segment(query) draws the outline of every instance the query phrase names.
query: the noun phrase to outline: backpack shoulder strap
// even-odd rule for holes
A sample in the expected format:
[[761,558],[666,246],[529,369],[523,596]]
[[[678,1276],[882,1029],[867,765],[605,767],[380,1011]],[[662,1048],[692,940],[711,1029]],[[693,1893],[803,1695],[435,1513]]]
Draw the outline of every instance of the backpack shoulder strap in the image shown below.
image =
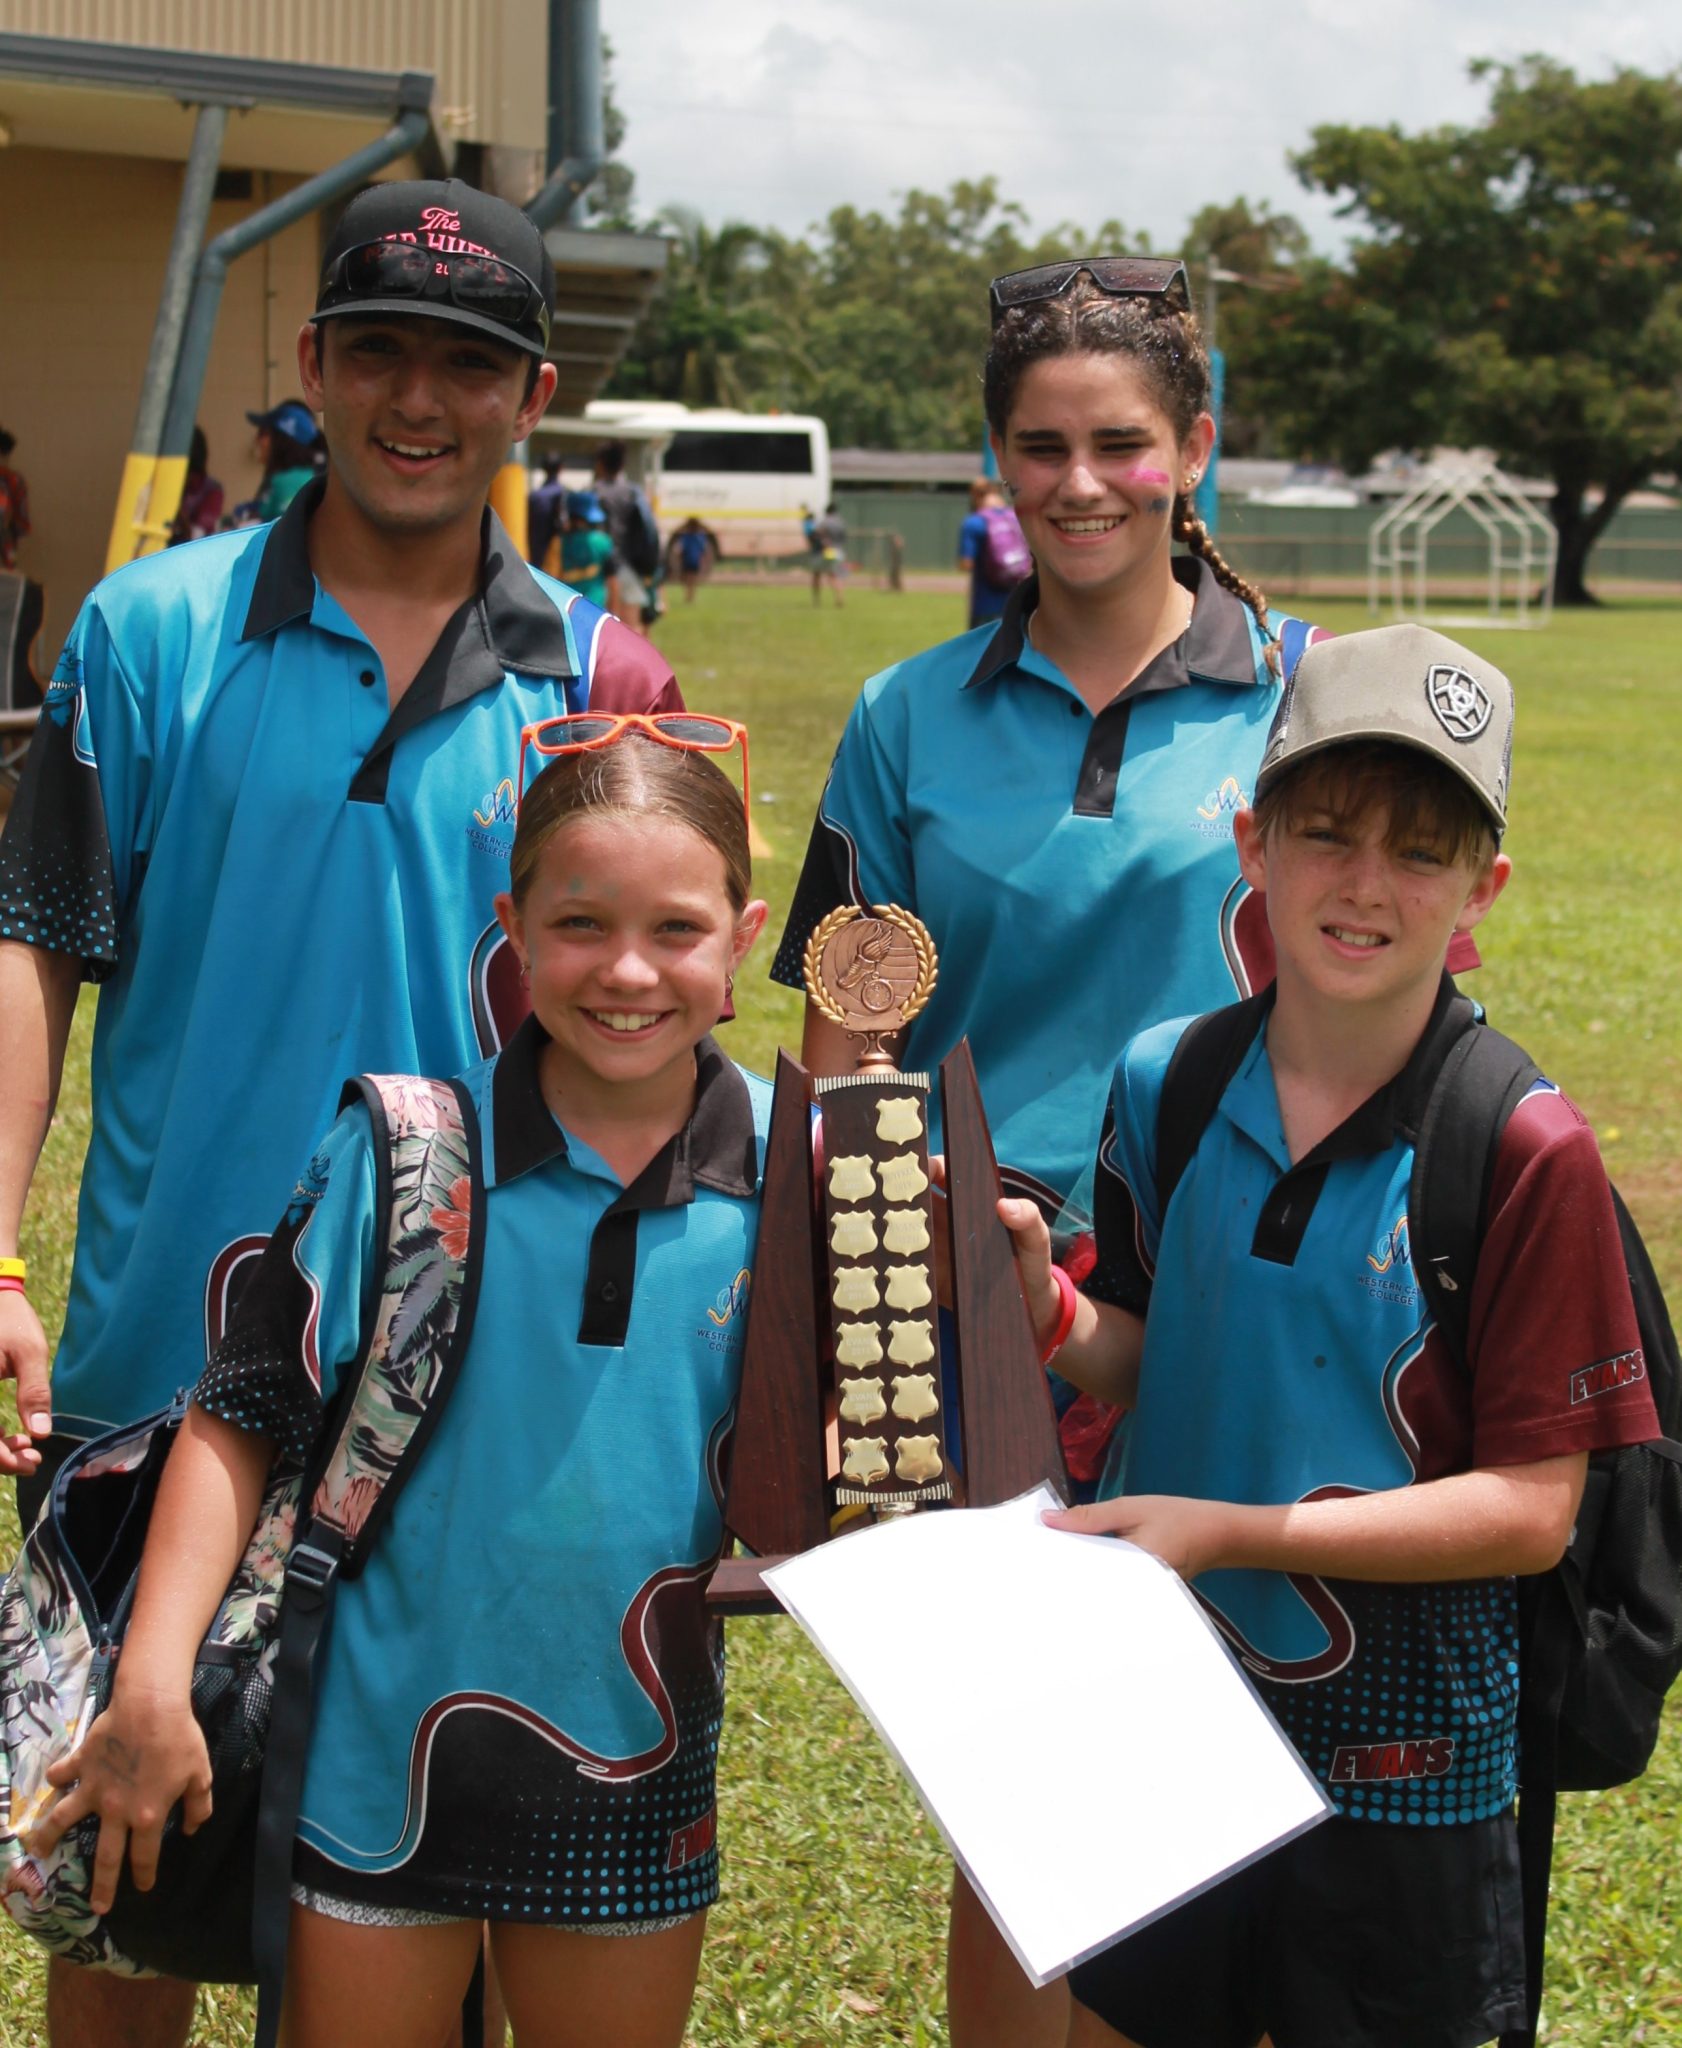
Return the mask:
[[253,1867],[252,1954],[259,1990],[255,2048],[276,2048],[288,1945],[292,1854],[312,1717],[315,1661],[339,1577],[354,1576],[442,1411],[470,1334],[482,1260],[484,1189],[477,1117],[461,1085],[412,1077],[363,1076],[346,1085],[339,1107],[362,1100],[373,1122],[377,1213],[385,1252],[380,1295],[363,1334],[362,1352],[336,1403],[326,1454],[305,1486],[311,1508],[287,1561]]
[[1277,632],[1281,655],[1281,677],[1289,682],[1303,653],[1319,629],[1311,623],[1293,615],[1274,615],[1272,620]]
[[372,1119],[383,1266],[379,1295],[366,1327],[354,1378],[338,1405],[329,1447],[314,1476],[310,1512],[315,1521],[342,1539],[342,1575],[354,1576],[438,1420],[459,1369],[473,1321],[483,1249],[484,1184],[477,1116],[461,1084],[413,1077],[365,1075],[346,1085],[340,1108],[360,1099]]
[[1501,1135],[1513,1110],[1541,1075],[1533,1060],[1509,1038],[1476,1020],[1467,1002],[1465,1026],[1450,1044],[1427,1097],[1416,1135],[1408,1202],[1410,1254],[1428,1306],[1457,1365],[1467,1366],[1472,1285],[1485,1225]]
[[1158,1219],[1165,1218],[1169,1202],[1224,1094],[1254,1040],[1273,998],[1271,989],[1193,1019],[1182,1034],[1165,1071],[1158,1107],[1156,1138],[1156,1192]]

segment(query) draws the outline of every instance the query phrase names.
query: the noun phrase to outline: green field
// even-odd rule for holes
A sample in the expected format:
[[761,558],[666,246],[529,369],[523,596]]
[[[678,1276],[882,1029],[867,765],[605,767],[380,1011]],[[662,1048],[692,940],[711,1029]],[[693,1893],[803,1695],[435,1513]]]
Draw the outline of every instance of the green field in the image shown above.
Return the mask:
[[[1673,1298],[1682,1304],[1682,958],[1674,906],[1682,894],[1682,844],[1672,814],[1682,782],[1682,610],[1654,605],[1557,619],[1548,632],[1463,635],[1513,675],[1520,707],[1510,833],[1515,879],[1479,939],[1486,961],[1475,992],[1590,1114]],[[945,2040],[942,1962],[947,1867],[938,1838],[887,1762],[871,1731],[790,1623],[756,1619],[730,1625],[731,1687],[720,1804],[726,1898],[714,1916],[691,2040],[701,2044],[932,2044]],[[835,736],[863,676],[960,624],[959,598],[853,590],[845,610],[814,610],[803,587],[712,588],[670,616],[659,636],[693,704],[744,718],[752,728],[755,819],[772,848],[759,873],[779,931]],[[1682,1706],[1675,1708],[1654,1769],[1634,1788],[1565,1801],[1557,1856],[1545,2041],[1576,2048],[1620,2048],[1682,2039],[1682,1933],[1665,1899],[1682,1816]],[[50,1328],[61,1317],[73,1230],[76,1175],[86,1135],[86,1005],[65,1093],[27,1221],[24,1247]],[[745,1063],[767,1071],[777,1045],[798,1040],[799,1000],[757,981],[751,964],[740,985],[732,1048]],[[36,1957],[9,1929],[0,1933],[0,2048],[43,2042]],[[250,2039],[242,1995],[207,1992],[195,2040],[222,2045]],[[1068,1804],[1045,1818],[1049,1854],[1062,1824],[1078,1824],[1081,1778],[1104,1758],[1070,1759]],[[1353,606],[1318,605],[1314,616],[1342,631],[1367,622]],[[0,1510],[7,1547],[12,1543],[10,1497]]]

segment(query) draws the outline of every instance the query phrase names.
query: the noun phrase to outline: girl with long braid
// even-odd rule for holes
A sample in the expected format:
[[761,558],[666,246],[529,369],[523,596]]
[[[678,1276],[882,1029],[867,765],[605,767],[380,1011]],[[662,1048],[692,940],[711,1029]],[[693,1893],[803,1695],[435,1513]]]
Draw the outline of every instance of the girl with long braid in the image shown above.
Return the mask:
[[[997,463],[1035,559],[1036,573],[1014,592],[1002,618],[898,664],[867,682],[840,742],[773,975],[798,986],[807,935],[839,903],[901,904],[926,922],[941,953],[938,988],[897,1052],[902,1066],[929,1068],[969,1035],[1008,1192],[1031,1195],[1054,1220],[1095,1151],[1109,1079],[1121,1045],[1149,1024],[1223,1004],[1272,978],[1272,954],[1261,905],[1240,877],[1230,821],[1246,802],[1281,688],[1282,654],[1264,596],[1222,561],[1192,503],[1214,439],[1209,365],[1179,264],[1091,256],[996,279],[984,396]],[[955,1884],[948,1980],[952,2048],[1061,2048],[1068,2021],[1065,1989],[1032,1990],[960,1874]],[[809,1008],[803,1057],[819,1073],[850,1070],[853,1052],[838,1029]],[[1084,1763],[1071,1757],[1072,1801]]]

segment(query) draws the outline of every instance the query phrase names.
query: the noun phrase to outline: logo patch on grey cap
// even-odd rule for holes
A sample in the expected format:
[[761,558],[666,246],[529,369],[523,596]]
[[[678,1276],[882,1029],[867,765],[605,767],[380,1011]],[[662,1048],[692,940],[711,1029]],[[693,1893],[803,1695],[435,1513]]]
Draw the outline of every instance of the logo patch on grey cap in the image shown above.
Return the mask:
[[1426,678],[1428,700],[1440,725],[1456,742],[1469,742],[1481,735],[1489,724],[1493,711],[1492,699],[1482,685],[1462,668],[1439,663],[1430,669]]

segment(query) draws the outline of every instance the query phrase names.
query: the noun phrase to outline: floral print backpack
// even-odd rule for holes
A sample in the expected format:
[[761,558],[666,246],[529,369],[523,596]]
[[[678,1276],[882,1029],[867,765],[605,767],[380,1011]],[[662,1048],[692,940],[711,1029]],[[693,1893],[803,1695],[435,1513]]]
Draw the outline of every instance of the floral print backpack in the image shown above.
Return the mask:
[[291,1853],[310,1727],[314,1658],[340,1577],[355,1574],[421,1451],[466,1350],[483,1248],[483,1180],[473,1105],[456,1083],[367,1075],[347,1085],[341,1107],[362,1099],[373,1122],[386,1251],[382,1287],[358,1366],[329,1415],[321,1452],[308,1475],[277,1464],[264,1495],[256,1530],[197,1657],[192,1698],[213,1765],[213,1817],[190,1838],[171,1819],[152,1892],[139,1893],[126,1869],[111,1913],[97,1917],[87,1904],[98,1820],[74,1828],[47,1857],[31,1857],[22,1840],[55,1797],[44,1772],[77,1744],[108,1701],[160,1474],[191,1397],[184,1391],[169,1409],[87,1442],[66,1461],[0,1595],[0,1902],[19,1927],[68,1960],[136,1976],[158,1970],[194,1981],[260,1984],[258,2044],[275,2040],[289,1916]]

